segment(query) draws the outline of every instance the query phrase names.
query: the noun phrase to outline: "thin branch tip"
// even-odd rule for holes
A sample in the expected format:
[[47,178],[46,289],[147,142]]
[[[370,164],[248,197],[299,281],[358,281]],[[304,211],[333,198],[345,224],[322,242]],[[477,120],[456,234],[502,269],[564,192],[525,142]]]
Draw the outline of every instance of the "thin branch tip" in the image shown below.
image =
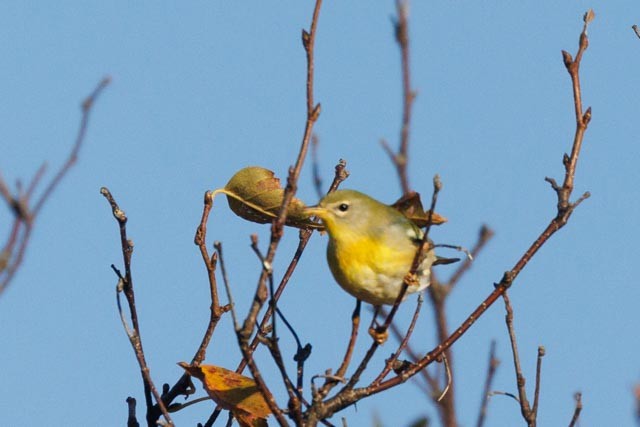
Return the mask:
[[586,25],[593,21],[595,18],[595,12],[591,8],[584,14],[583,19],[583,20],[585,24]]

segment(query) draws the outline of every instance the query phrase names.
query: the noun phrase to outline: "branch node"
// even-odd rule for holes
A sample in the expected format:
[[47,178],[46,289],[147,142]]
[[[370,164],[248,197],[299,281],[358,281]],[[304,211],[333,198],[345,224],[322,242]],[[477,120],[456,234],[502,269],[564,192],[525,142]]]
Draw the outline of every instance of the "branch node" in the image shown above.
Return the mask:
[[500,282],[501,283],[498,283],[496,287],[503,287],[507,289],[512,285],[514,279],[514,275],[512,271],[506,271],[503,276]]
[[562,53],[564,64],[568,71],[571,68],[573,63],[573,59],[570,53],[564,50],[562,50]]
[[304,49],[308,51],[309,47],[310,39],[310,33],[303,29],[302,32],[302,41]]
[[321,110],[321,104],[319,103],[317,103],[314,107],[310,115],[310,120],[316,122],[320,114]]
[[538,356],[541,357],[545,356],[546,354],[546,350],[544,346],[539,346],[538,349]]
[[107,187],[101,187],[100,192],[107,200],[111,206],[113,217],[117,220],[119,224],[123,225],[127,223],[127,218],[126,214],[118,205],[110,192]]
[[588,125],[591,119],[592,115],[591,107],[588,107],[582,118],[583,124],[584,126]]

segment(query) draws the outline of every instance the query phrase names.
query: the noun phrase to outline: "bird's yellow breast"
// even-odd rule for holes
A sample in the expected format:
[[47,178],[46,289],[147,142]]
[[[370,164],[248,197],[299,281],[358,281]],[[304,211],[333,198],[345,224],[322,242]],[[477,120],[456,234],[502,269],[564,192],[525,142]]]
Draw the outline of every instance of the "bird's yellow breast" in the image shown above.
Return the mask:
[[408,238],[400,245],[387,242],[367,234],[358,236],[347,233],[341,233],[340,239],[331,239],[328,246],[327,255],[329,265],[334,277],[341,287],[357,298],[366,301],[380,304],[393,302],[399,293],[403,278],[409,270],[415,253],[415,249]]

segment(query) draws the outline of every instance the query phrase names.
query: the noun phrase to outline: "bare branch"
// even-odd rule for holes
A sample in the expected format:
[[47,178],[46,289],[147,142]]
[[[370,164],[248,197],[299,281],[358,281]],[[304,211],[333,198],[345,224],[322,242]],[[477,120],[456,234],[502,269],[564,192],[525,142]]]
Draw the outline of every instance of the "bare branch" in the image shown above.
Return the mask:
[[576,407],[575,405],[574,413],[570,422],[569,427],[574,427],[577,423],[581,412],[583,407],[581,397],[582,399],[582,394],[579,392],[577,392],[574,397],[576,402]]
[[506,314],[505,319],[510,339],[515,372],[516,374],[516,380],[519,399],[518,399],[523,417],[529,426],[536,426],[536,416],[537,414],[532,411],[527,398],[525,384],[526,386],[526,381],[521,366],[519,354],[517,346],[515,330],[513,324],[513,310],[506,290],[502,295],[505,304]]
[[321,388],[314,396],[314,400],[320,400],[324,398],[334,386],[338,384],[339,382],[344,384],[346,381],[344,377],[351,361],[356,342],[358,335],[358,330],[360,323],[361,306],[362,304],[360,300],[356,299],[356,304],[351,318],[352,322],[351,332],[345,355],[335,375],[325,375],[326,380],[325,383]]
[[318,198],[322,198],[323,194],[322,186],[323,187],[319,164],[318,153],[319,140],[316,134],[313,134],[311,139],[312,155],[312,166],[313,182]]
[[[147,408],[147,420],[150,425],[155,424],[161,414],[169,425],[173,427],[173,422],[165,405],[152,380],[143,349],[136,307],[132,276],[131,271],[131,261],[133,250],[133,242],[128,239],[126,227],[127,217],[125,213],[118,205],[111,193],[106,187],[102,187],[100,191],[110,204],[112,211],[114,217],[118,223],[120,232],[121,248],[125,270],[125,274],[123,277],[118,270],[113,267],[119,278],[119,282],[117,290],[118,300],[118,304],[120,307],[119,296],[120,290],[124,293],[127,300],[132,326],[131,331],[124,322],[126,331],[140,368],[145,392],[145,397]],[[154,405],[151,396],[155,398],[157,405]]]
[[[310,31],[303,30],[302,39],[307,58],[307,116],[303,138],[296,162],[294,167],[290,168],[281,208],[278,217],[272,225],[271,241],[265,259],[270,265],[274,259],[276,250],[283,233],[288,207],[297,189],[297,183],[308,149],[313,127],[320,114],[320,104],[314,104],[313,88],[314,84],[314,52],[317,24],[322,0],[316,0]],[[267,295],[266,283],[267,273],[263,270],[259,280],[254,300],[242,328],[242,339],[247,341],[251,335],[258,313],[266,301]]]
[[24,194],[21,188],[17,189],[16,196],[12,196],[0,173],[0,197],[4,199],[14,213],[14,222],[8,239],[0,253],[0,295],[8,287],[23,261],[30,239],[33,225],[46,201],[49,199],[64,177],[77,160],[79,151],[85,140],[90,114],[93,106],[98,97],[110,81],[110,77],[105,77],[82,103],[82,115],[79,128],[75,142],[66,161],[60,168],[46,187],[39,199],[34,203],[34,207],[30,209],[29,204],[37,186],[42,181],[46,167],[45,163],[40,167],[32,179]]
[[[270,244],[265,257],[265,265],[272,265],[277,248],[284,231],[284,226],[289,205],[297,189],[297,183],[309,146],[313,128],[320,114],[320,104],[315,104],[313,91],[314,79],[314,51],[317,26],[322,0],[316,0],[309,33],[303,29],[302,39],[307,59],[307,78],[306,82],[307,92],[307,116],[304,133],[296,162],[294,166],[290,168],[284,193],[283,200],[277,219],[272,223]],[[283,426],[287,424],[271,393],[267,387],[255,362],[252,349],[249,343],[257,317],[267,298],[267,288],[266,283],[270,273],[263,269],[259,279],[255,295],[248,314],[245,319],[242,329],[238,333],[238,342],[244,358],[258,387],[276,418],[279,424]],[[275,304],[274,295],[272,295],[272,304]]]
[[381,140],[381,144],[389,156],[396,168],[400,182],[403,194],[408,194],[410,191],[407,169],[408,159],[409,136],[413,103],[417,94],[411,89],[410,68],[410,63],[408,27],[408,1],[404,0],[396,0],[396,10],[398,17],[394,23],[394,27],[396,40],[400,48],[401,57],[402,87],[402,97],[403,101],[402,112],[402,122],[401,126],[399,148],[397,153],[394,153],[385,140]]
[[136,399],[132,397],[127,397],[126,402],[128,406],[128,412],[127,427],[139,427],[139,424],[136,417]]
[[[486,298],[450,336],[416,363],[400,374],[374,386],[350,390],[326,401],[317,415],[320,419],[325,418],[365,397],[379,393],[406,381],[435,360],[457,341],[511,285],[530,260],[551,236],[566,224],[576,204],[568,206],[559,202],[557,215],[553,218],[545,229],[516,263],[512,269],[504,273],[502,279],[495,286],[495,290],[490,294]],[[568,200],[573,190],[573,178],[585,130],[592,113],[588,110],[582,115],[577,114],[578,118],[576,132],[573,143],[571,156],[565,156],[566,179],[558,194],[559,201]],[[577,77],[578,65],[572,65],[568,67],[574,86],[574,105],[581,107],[580,86]],[[565,64],[579,63],[587,44],[586,23],[580,36],[580,52],[575,61],[565,57]]]
[[[486,225],[483,224],[480,229],[477,240],[470,252],[471,257],[475,260],[488,242],[494,235],[494,231]],[[473,261],[467,257],[454,272],[449,279],[446,284],[448,288],[447,292],[448,294],[470,268],[471,268]]]
[[[309,229],[300,231],[300,238],[298,247],[280,283],[274,293],[272,297],[276,302],[279,299],[299,261],[302,254],[312,234],[312,230]],[[335,167],[335,175],[328,192],[335,191],[342,182],[348,178],[349,174],[346,168],[346,162],[341,159]],[[270,306],[263,316],[257,330],[264,330],[273,313]],[[260,341],[257,334],[250,344],[251,351],[254,351]],[[246,362],[243,358],[235,372],[241,373],[246,366]]]
[[486,417],[488,408],[488,404],[490,396],[491,387],[495,373],[499,364],[499,360],[496,357],[496,341],[492,340],[490,349],[488,366],[482,397],[482,401],[476,425],[476,427],[483,427]]
[[390,358],[385,361],[385,367],[372,383],[373,384],[380,383],[388,374],[395,365],[401,353],[405,350],[412,335],[424,300],[423,294],[419,294],[417,301],[416,308],[413,315],[408,329],[402,338],[396,351],[392,354]]
[[33,216],[37,216],[44,203],[57,186],[62,179],[77,160],[79,152],[85,139],[86,132],[88,125],[91,111],[95,102],[104,89],[109,85],[112,79],[108,76],[101,80],[101,81],[91,94],[82,102],[82,116],[79,129],[76,137],[76,141],[66,161],[56,174],[44,191],[42,195],[33,208]]
[[543,346],[539,346],[538,349],[537,361],[536,370],[536,375],[534,395],[534,402],[531,410],[537,417],[538,409],[539,397],[540,389],[541,369],[542,359],[546,352],[545,348]]
[[[213,192],[207,191],[204,196],[204,204],[202,217],[194,238],[194,242],[199,248],[207,273],[209,285],[211,302],[209,322],[200,345],[190,364],[195,365],[200,364],[205,357],[206,351],[214,331],[222,315],[232,307],[232,300],[229,306],[220,307],[219,296],[215,274],[218,256],[215,252],[211,257],[208,252],[206,243],[207,223],[213,202]],[[226,275],[223,274],[223,278],[226,285]]]

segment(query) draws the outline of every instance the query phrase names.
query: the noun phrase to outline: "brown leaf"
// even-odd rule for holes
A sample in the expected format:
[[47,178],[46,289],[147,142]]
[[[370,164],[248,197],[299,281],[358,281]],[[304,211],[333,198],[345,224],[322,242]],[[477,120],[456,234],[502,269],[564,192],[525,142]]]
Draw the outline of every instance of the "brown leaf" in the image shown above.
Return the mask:
[[[284,190],[281,186],[279,180],[272,171],[258,166],[251,166],[239,170],[222,189],[215,190],[214,194],[221,193],[225,194],[230,208],[235,214],[249,221],[260,223],[268,223],[277,218],[284,196]],[[286,225],[302,228],[321,228],[321,226],[311,221],[304,212],[305,204],[299,199],[293,198],[288,208]]]
[[201,380],[205,389],[214,402],[224,409],[231,411],[242,427],[267,427],[266,419],[271,413],[269,407],[259,390],[254,380],[227,369],[212,365],[193,366],[183,362],[178,363],[188,374]]
[[[405,216],[421,227],[425,227],[429,219],[429,211],[425,211],[422,204],[419,193],[415,192],[410,192],[399,199],[391,206],[401,212]],[[434,225],[439,225],[447,221],[446,218],[434,212],[431,217],[431,223]]]

